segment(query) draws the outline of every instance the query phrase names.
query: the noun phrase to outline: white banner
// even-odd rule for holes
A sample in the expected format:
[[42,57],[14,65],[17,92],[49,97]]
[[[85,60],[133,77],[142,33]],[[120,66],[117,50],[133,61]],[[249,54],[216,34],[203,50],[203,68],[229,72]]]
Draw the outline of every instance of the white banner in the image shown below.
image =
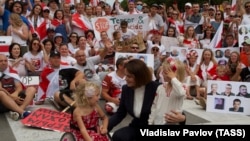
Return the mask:
[[147,18],[144,18],[148,15],[146,14],[133,14],[131,15],[125,15],[113,16],[115,17],[108,16],[92,18],[91,21],[93,28],[95,32],[95,36],[97,40],[100,40],[100,34],[102,31],[106,31],[108,35],[109,38],[112,39],[112,35],[114,31],[119,30],[120,30],[120,24],[122,20],[126,20],[128,23],[128,29],[131,29],[136,32],[140,32],[147,31],[148,27],[148,23]]

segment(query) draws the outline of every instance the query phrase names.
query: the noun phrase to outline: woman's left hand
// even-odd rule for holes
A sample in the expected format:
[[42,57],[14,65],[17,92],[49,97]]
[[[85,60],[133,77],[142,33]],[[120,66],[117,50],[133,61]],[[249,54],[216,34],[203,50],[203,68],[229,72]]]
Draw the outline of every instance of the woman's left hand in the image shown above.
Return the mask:
[[179,123],[185,121],[186,117],[186,116],[181,113],[183,112],[179,112],[175,110],[171,110],[171,112],[170,113],[166,113],[165,116],[165,121],[168,123]]

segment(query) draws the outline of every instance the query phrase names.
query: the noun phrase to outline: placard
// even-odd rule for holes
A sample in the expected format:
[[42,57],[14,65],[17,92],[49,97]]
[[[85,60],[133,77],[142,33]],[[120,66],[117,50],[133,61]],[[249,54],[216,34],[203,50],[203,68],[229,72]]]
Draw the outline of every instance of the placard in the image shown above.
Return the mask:
[[12,36],[0,36],[0,53],[2,54],[6,54],[4,55],[9,56],[9,46],[12,42]]
[[21,77],[21,82],[26,86],[35,86],[39,85],[39,76],[23,76],[25,77]]
[[[209,80],[208,79],[207,92],[207,104],[206,111],[210,112],[229,113],[237,114],[250,115],[250,89],[250,83],[246,82],[227,81]],[[235,107],[239,106],[238,110],[234,110]]]
[[71,116],[70,114],[63,112],[56,111],[51,109],[41,108],[34,111],[27,117],[21,120],[22,123],[26,126],[34,127],[43,129],[47,130],[51,130],[61,132],[69,132],[70,130],[69,121],[70,123]]

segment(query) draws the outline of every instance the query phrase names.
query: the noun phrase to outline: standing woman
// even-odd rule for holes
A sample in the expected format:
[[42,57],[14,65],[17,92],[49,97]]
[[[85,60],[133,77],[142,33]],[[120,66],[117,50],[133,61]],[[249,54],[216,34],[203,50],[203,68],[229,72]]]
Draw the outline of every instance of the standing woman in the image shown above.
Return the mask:
[[195,30],[193,26],[188,26],[184,34],[184,38],[183,45],[184,47],[193,48],[191,49],[196,48],[200,48],[200,45],[198,40],[196,36]]
[[207,82],[208,80],[212,80],[214,75],[216,75],[216,72],[217,62],[214,57],[213,51],[210,49],[204,49],[201,57],[200,66],[197,74],[200,78],[202,80],[202,84],[200,85],[204,88],[202,90],[201,88],[200,94],[204,94],[205,99],[206,98],[206,94]]
[[39,38],[41,40],[45,38],[46,34],[46,28],[48,27],[49,23],[42,17],[43,11],[42,6],[38,4],[36,5],[34,5],[33,10],[32,8],[31,12],[27,18],[28,19],[31,31],[29,32],[31,32],[30,36],[30,40],[35,37]]
[[[203,32],[204,36],[203,39],[200,40],[200,41],[201,48],[205,49],[203,48],[209,48],[209,46],[212,39],[213,39],[214,35],[213,31],[214,31],[212,26],[207,26],[205,30]],[[212,47],[210,47],[210,48],[214,48]]]
[[25,76],[27,76],[27,70],[25,64],[25,63],[29,63],[25,61],[21,54],[21,46],[17,43],[12,43],[9,47],[9,64],[13,69],[17,71],[20,77]]
[[59,33],[63,35],[63,42],[66,43],[68,42],[68,33],[70,33],[69,21],[68,21],[64,19],[64,15],[63,10],[56,10],[54,14],[54,17],[51,22],[51,26],[54,28],[56,33]]
[[24,23],[19,15],[15,13],[12,13],[9,18],[9,21],[10,25],[8,27],[7,32],[7,36],[11,36],[13,37],[12,40],[13,43],[17,43],[21,45],[21,52],[23,53],[22,55],[26,52],[28,51],[27,43],[29,36],[29,31],[27,25]]

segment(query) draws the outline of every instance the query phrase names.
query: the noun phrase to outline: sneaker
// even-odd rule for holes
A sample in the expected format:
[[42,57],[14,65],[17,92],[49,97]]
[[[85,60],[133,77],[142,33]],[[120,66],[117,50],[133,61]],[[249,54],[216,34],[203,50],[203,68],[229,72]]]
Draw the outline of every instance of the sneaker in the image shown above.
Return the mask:
[[31,113],[31,111],[26,111],[22,113],[21,118],[23,119],[30,115]]
[[10,111],[9,114],[10,114],[10,118],[16,121],[20,118],[20,114],[16,112]]

